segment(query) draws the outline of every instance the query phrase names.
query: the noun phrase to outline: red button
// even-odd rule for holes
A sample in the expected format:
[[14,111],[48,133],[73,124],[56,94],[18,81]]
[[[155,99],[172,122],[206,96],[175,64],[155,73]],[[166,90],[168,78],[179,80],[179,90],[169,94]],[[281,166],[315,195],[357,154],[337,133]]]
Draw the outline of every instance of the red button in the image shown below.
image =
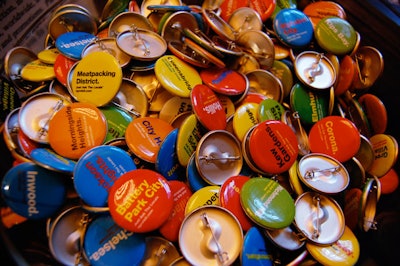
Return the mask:
[[341,162],[344,162],[352,158],[358,152],[361,142],[360,133],[354,123],[347,119],[339,116],[329,116],[320,120],[314,124],[309,133],[309,138],[310,150],[315,153],[322,153],[331,156]]
[[221,206],[231,211],[238,220],[241,225],[243,230],[246,231],[250,229],[254,224],[244,211],[240,202],[240,193],[241,189],[246,181],[250,180],[250,177],[240,175],[231,177],[224,182],[221,187],[220,192],[220,202]]
[[192,194],[192,192],[188,186],[184,182],[173,180],[167,182],[172,192],[174,202],[173,209],[170,215],[165,223],[160,227],[159,232],[168,240],[174,242],[178,240],[179,232],[180,227],[185,217],[185,206]]
[[70,70],[77,61],[69,58],[60,53],[56,58],[54,65],[54,69],[55,75],[57,79],[62,85],[67,86],[67,84],[68,74]]
[[374,135],[377,134],[381,134],[385,133],[388,121],[388,118],[386,108],[382,101],[375,95],[368,93],[361,95],[358,101],[362,106],[365,113],[370,123],[369,123]]
[[388,194],[392,193],[396,190],[399,185],[399,177],[396,171],[392,168],[388,173],[379,178],[379,180],[381,184],[381,193],[384,194]]
[[239,72],[232,70],[224,68],[209,68],[201,71],[200,76],[204,83],[216,92],[226,95],[239,95],[245,92],[248,85],[247,80],[245,76]]
[[288,170],[297,159],[298,151],[298,144],[296,135],[289,126],[280,121],[272,120],[268,120],[258,124],[251,133],[249,141],[249,148],[251,157],[256,165],[265,172],[271,174],[279,174]]
[[108,204],[111,215],[116,223],[123,228],[130,231],[140,233],[149,232],[158,229],[168,218],[171,214],[174,202],[172,193],[166,179],[160,174],[154,171],[146,169],[136,169],[123,174],[114,184],[111,188],[108,199]]
[[202,125],[209,130],[221,130],[225,129],[226,125],[226,116],[225,111],[219,99],[215,93],[209,87],[205,85],[199,84],[194,87],[191,92],[191,99],[194,111],[197,117]]
[[356,74],[356,64],[352,57],[348,55],[345,55],[341,61],[339,70],[338,81],[335,87],[334,88],[334,92],[336,96],[342,95],[344,93],[351,88],[355,74]]

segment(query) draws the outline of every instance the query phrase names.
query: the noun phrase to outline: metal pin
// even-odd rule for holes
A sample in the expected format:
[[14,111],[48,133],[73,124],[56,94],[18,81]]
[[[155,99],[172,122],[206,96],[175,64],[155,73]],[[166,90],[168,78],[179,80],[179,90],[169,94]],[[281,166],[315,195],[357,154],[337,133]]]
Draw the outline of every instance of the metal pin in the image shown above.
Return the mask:
[[323,169],[317,169],[309,170],[305,172],[305,178],[308,179],[313,179],[318,177],[321,175],[315,175],[321,173],[322,176],[327,176],[336,174],[341,168],[340,166],[337,166],[335,167]]
[[59,24],[61,24],[67,32],[73,32],[74,30],[73,22],[72,24],[70,21],[65,18],[61,18],[59,22]]
[[317,60],[314,62],[312,64],[309,68],[307,68],[304,70],[306,78],[308,79],[309,83],[313,83],[315,81],[315,77],[322,74],[323,72],[323,70],[320,65],[321,60],[323,56],[323,54],[321,53],[317,55]]
[[85,259],[84,258],[83,250],[84,240],[84,235],[86,231],[88,225],[91,220],[89,214],[85,213],[82,214],[79,224],[80,225],[79,232],[80,235],[79,240],[79,250],[77,256],[76,256],[74,265],[80,266],[81,265],[85,265],[87,264]]
[[355,60],[358,74],[359,79],[363,82],[365,82],[368,77],[368,76],[365,72],[363,75],[362,70],[362,66],[359,66],[365,62],[363,56],[358,54],[355,56]]
[[133,24],[131,26],[131,31],[134,42],[141,42],[144,48],[144,56],[146,56],[150,55],[150,50],[147,45],[145,41],[140,35],[138,32],[138,27]]
[[114,50],[106,46],[103,42],[103,41],[98,38],[96,38],[94,42],[95,42],[102,51],[105,51],[114,56],[115,56],[115,54]]
[[319,237],[320,233],[320,216],[319,218],[320,212],[320,208],[321,210],[320,203],[320,197],[316,196],[312,198],[314,199],[312,200],[316,201],[316,224],[314,228],[314,230],[312,236],[313,239],[317,239]]
[[156,264],[157,266],[160,265],[164,258],[167,252],[167,249],[165,245],[160,245],[160,246],[155,255],[155,256],[157,259],[157,264]]
[[212,236],[212,238],[217,248],[217,250],[215,253],[215,255],[219,263],[223,266],[229,259],[228,253],[222,249],[221,245],[216,237],[216,236],[206,213],[202,213],[201,216],[204,226],[209,229]]
[[48,129],[47,128],[49,123],[51,119],[55,114],[58,111],[64,106],[63,104],[63,100],[58,100],[56,104],[52,109],[48,118],[45,122],[43,126],[41,126],[38,132],[38,137],[39,139],[47,134]]
[[233,161],[240,160],[241,157],[239,156],[234,156],[220,157],[216,157],[212,155],[204,155],[197,158],[200,160],[204,160],[207,162],[205,163],[210,163],[212,161]]

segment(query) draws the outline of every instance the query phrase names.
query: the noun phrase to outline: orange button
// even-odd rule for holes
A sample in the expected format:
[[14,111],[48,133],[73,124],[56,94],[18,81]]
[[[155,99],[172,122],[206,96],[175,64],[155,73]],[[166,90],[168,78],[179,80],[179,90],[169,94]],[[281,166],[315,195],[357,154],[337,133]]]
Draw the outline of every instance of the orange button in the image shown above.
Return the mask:
[[107,132],[107,123],[103,114],[94,104],[76,102],[64,107],[56,113],[50,121],[49,124],[48,136],[50,145],[54,150],[57,153],[70,159],[77,159],[87,151],[94,147],[102,144],[105,139]]

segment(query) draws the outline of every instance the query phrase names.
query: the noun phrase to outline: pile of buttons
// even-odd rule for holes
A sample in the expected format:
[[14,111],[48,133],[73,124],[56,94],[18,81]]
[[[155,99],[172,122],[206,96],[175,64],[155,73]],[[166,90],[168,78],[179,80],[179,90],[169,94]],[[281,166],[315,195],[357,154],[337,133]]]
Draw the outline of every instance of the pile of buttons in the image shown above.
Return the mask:
[[387,116],[383,102],[367,91],[382,74],[383,57],[375,47],[361,45],[361,37],[347,20],[345,11],[336,3],[329,1],[312,2],[300,8],[294,1],[253,0],[247,1],[205,1],[194,5],[179,1],[145,1],[108,1],[101,18],[95,18],[81,5],[62,5],[53,12],[44,50],[36,54],[27,47],[16,47],[8,51],[5,61],[6,79],[2,81],[2,88],[12,91],[17,104],[7,115],[3,127],[3,137],[16,163],[2,179],[1,192],[8,209],[10,223],[23,223],[27,220],[45,220],[49,249],[56,262],[66,265],[267,265],[314,261],[326,265],[351,265],[357,262],[361,251],[354,230],[369,231],[376,227],[375,214],[380,195],[392,193],[398,186],[398,178],[393,168],[397,158],[398,146],[394,137],[386,134]]

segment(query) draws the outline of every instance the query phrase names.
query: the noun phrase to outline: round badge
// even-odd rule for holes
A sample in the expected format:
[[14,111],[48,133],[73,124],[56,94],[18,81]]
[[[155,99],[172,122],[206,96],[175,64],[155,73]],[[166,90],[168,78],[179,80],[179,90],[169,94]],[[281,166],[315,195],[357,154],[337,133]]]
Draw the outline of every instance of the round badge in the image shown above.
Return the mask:
[[326,89],[330,89],[335,83],[337,74],[333,64],[329,58],[322,53],[311,51],[304,51],[296,56],[295,63],[294,61],[295,73],[296,75],[302,83],[306,85],[310,88],[320,90]]
[[331,194],[335,194],[345,190],[349,184],[350,178],[349,174],[344,166],[340,162],[329,156],[322,154],[318,154],[312,153],[302,157],[298,163],[298,173],[301,180],[310,188],[318,192],[322,193]]
[[190,92],[195,85],[202,83],[201,77],[195,68],[181,60],[175,56],[170,55],[166,55],[161,57],[156,61],[155,68],[155,74],[162,86],[172,94],[186,98],[190,97]]
[[220,206],[219,194],[220,192],[220,186],[214,186],[208,185],[194,192],[189,199],[185,207],[185,215],[187,215],[196,209],[203,206],[209,206],[211,205],[216,206]]
[[295,207],[294,202],[288,191],[276,182],[268,178],[262,177],[252,178],[243,185],[240,195],[241,204],[245,212],[255,223],[264,228],[271,229],[280,229],[289,226],[293,221],[295,213]]
[[171,263],[177,259],[181,256],[175,245],[171,242],[162,237],[150,235],[145,238],[146,245],[146,249],[145,256],[139,265],[151,265],[155,263],[160,263],[160,265],[172,265]]
[[141,117],[133,120],[128,126],[125,133],[125,138],[130,150],[136,155],[142,159],[151,163],[155,163],[159,149],[161,144],[165,138],[173,129],[171,125],[164,121],[158,118],[150,117]]
[[33,82],[38,82],[49,81],[55,78],[54,66],[43,62],[38,59],[37,59],[25,65],[21,70],[21,77],[25,80]]
[[180,227],[185,217],[185,207],[188,201],[192,194],[190,189],[184,182],[173,180],[168,182],[168,184],[171,189],[173,196],[174,202],[174,206],[172,211],[166,222],[159,228],[159,231],[167,240],[176,242],[178,239]]
[[345,228],[344,215],[341,208],[337,202],[328,196],[313,192],[305,192],[296,199],[295,206],[295,225],[304,235],[308,240],[316,244],[323,245],[329,245],[335,243],[342,235]]
[[87,258],[89,261],[90,265],[97,266],[116,264],[121,265],[125,264],[128,257],[130,262],[134,265],[139,265],[144,256],[146,248],[145,237],[141,234],[136,234],[118,226],[110,215],[102,215],[95,218],[90,222],[86,230],[83,241],[83,249]]
[[399,185],[399,177],[395,169],[393,167],[392,169],[388,171],[385,175],[379,178],[379,180],[381,184],[381,193],[384,194],[390,194],[394,192],[395,192]]
[[226,125],[226,116],[225,111],[219,99],[212,89],[207,86],[202,84],[197,84],[192,90],[190,94],[193,109],[199,121],[206,129],[211,130],[221,130],[225,129]]
[[230,212],[223,208],[216,206],[205,206],[195,210],[186,216],[182,224],[179,234],[179,244],[182,254],[191,265],[208,265],[212,266],[223,265],[231,265],[239,257],[243,242],[243,233],[239,223],[235,217]]
[[74,69],[69,86],[70,92],[75,99],[80,102],[88,102],[98,106],[102,106],[110,102],[116,95],[122,82],[122,70],[117,60],[109,53],[99,51],[101,52],[94,52],[86,56],[81,60],[79,61]]
[[188,184],[190,187],[191,191],[195,192],[200,189],[204,187],[209,186],[210,184],[204,180],[204,179],[200,174],[197,168],[195,160],[195,153],[193,153],[189,160],[187,165],[186,168],[186,175]]
[[136,167],[130,155],[125,151],[120,148],[113,146],[102,146],[104,145],[92,148],[80,157],[74,170],[74,178],[73,180],[75,189],[80,198],[87,204],[94,207],[105,207],[107,204],[107,200],[109,192],[112,186],[119,177],[129,171],[136,169]]
[[148,232],[158,229],[169,217],[173,208],[173,196],[166,179],[161,175],[154,171],[146,169],[136,169],[128,172],[122,175],[114,184],[111,188],[108,198],[108,204],[111,215],[117,224],[123,228],[133,232],[141,233]]
[[74,31],[72,32],[67,32],[62,34],[56,39],[55,43],[55,47],[65,56],[75,60],[79,60],[83,57],[81,57],[83,49],[96,38],[93,34],[85,32]]
[[233,126],[234,132],[236,137],[241,141],[243,140],[245,135],[248,131],[250,128],[259,123],[258,116],[258,104],[254,103],[246,103],[241,105],[240,105],[235,112],[234,116],[233,117]]
[[221,206],[227,209],[232,212],[239,221],[243,230],[248,231],[254,224],[251,219],[247,216],[242,207],[240,201],[240,196],[241,190],[245,182],[247,182],[251,177],[241,175],[237,175],[229,178],[223,183],[220,189],[220,202]]
[[250,91],[255,92],[261,93],[267,97],[275,100],[281,103],[283,99],[283,87],[281,82],[273,73],[263,69],[255,69],[257,70],[250,71],[245,74],[249,82],[249,87]]
[[47,64],[54,65],[56,59],[60,53],[59,52],[57,49],[58,48],[49,48],[41,51],[37,54],[39,60],[44,63]]
[[[262,30],[263,22],[261,17],[258,11],[246,5],[246,1],[225,1],[220,5],[221,11],[220,16],[226,21],[228,21],[228,23],[235,31],[240,33],[249,30]],[[229,17],[224,18],[223,14],[224,8],[231,10],[228,12],[231,13]]]
[[125,136],[125,132],[127,127],[129,124],[133,119],[125,110],[116,106],[109,105],[107,106],[98,108],[100,109],[100,110],[104,115],[106,119],[108,127],[107,133],[106,137],[105,142],[108,142],[114,139],[117,139]]
[[21,131],[30,139],[36,142],[48,144],[49,142],[49,123],[58,111],[64,107],[69,105],[70,103],[67,99],[57,94],[45,92],[39,93],[32,96],[23,103],[19,112],[19,122]]
[[363,231],[367,232],[371,229],[377,230],[376,224],[375,217],[377,210],[377,205],[379,201],[381,193],[381,188],[379,179],[376,177],[368,178],[364,185],[362,189],[361,202],[359,210],[359,214],[358,218],[359,226]]
[[350,228],[345,227],[343,234],[336,242],[331,245],[325,246],[318,245],[311,243],[307,243],[306,246],[307,249],[313,258],[323,265],[355,265],[359,258],[360,254],[360,246],[356,236],[354,234]]
[[7,171],[2,181],[1,191],[7,205],[16,213],[28,219],[39,219],[48,218],[55,214],[64,203],[66,198],[66,181],[65,177],[56,172],[48,170],[39,166],[34,163],[24,162],[13,167]]
[[52,150],[48,148],[38,148],[40,147],[33,149],[30,153],[30,158],[36,163],[41,166],[50,170],[57,171],[68,174],[72,174],[74,170],[76,163],[75,161],[61,156],[56,153]]
[[318,153],[322,153],[330,156],[336,159],[340,162],[345,162],[355,155],[359,149],[361,141],[359,132],[356,126],[348,119],[338,116],[328,116],[315,123],[312,127],[309,133],[309,143],[311,152]]
[[397,160],[398,154],[398,145],[397,140],[393,137],[389,135],[385,134],[376,134],[369,139],[372,145],[373,151],[374,149],[375,158],[370,169],[369,168],[368,173],[374,176],[381,177],[390,171]]
[[356,64],[352,57],[348,55],[345,55],[340,62],[340,68],[338,74],[338,79],[336,84],[334,87],[335,95],[338,96],[343,94],[347,91],[352,88],[352,84],[356,73]]
[[[107,123],[105,117],[97,107],[88,103],[82,103],[76,102],[62,108],[50,119],[48,134],[49,143],[53,150],[60,155],[70,159],[77,159],[87,151],[94,147],[102,144],[105,139],[107,132]],[[65,132],[62,134],[59,132]]]
[[193,109],[192,103],[190,99],[191,98],[184,98],[177,96],[173,96],[172,98],[168,99],[162,107],[159,113],[159,118],[169,123],[176,117],[181,114],[187,112],[191,112]]
[[224,68],[209,68],[201,71],[200,76],[204,84],[208,86],[216,92],[221,94],[228,95],[239,95],[245,92],[245,91],[248,86],[248,82],[245,76],[239,72],[232,70]]
[[263,100],[259,105],[259,108],[258,113],[259,121],[262,122],[268,120],[281,120],[281,118],[285,110],[282,104],[281,104],[275,100],[271,99],[265,99],[267,100]]
[[257,265],[257,264],[266,266],[270,266],[274,265],[272,257],[270,253],[270,249],[264,235],[258,227],[252,226],[246,233],[244,237],[244,241],[241,256],[241,265],[246,266]]
[[369,121],[369,124],[372,130],[372,134],[381,134],[385,133],[387,127],[388,119],[386,108],[382,101],[376,96],[369,93],[361,95],[358,99],[359,104],[360,103],[364,110]]
[[213,130],[205,134],[200,140],[196,150],[196,165],[202,177],[209,183],[213,185],[222,185],[228,177],[234,176],[240,173],[243,162],[241,151],[240,143],[234,135],[224,130]]
[[296,135],[290,127],[280,121],[269,120],[260,123],[254,128],[250,134],[249,141],[249,149],[251,157],[256,165],[263,171],[270,174],[277,174],[282,173],[288,170],[297,158],[298,152],[298,144]]
[[348,227],[352,230],[356,230],[359,222],[358,220],[359,216],[361,201],[361,197],[362,193],[361,189],[357,187],[358,188],[352,188],[345,191],[345,201],[343,210],[345,219],[345,223],[347,227]]
[[357,43],[357,34],[356,32],[350,23],[343,19],[338,17],[325,17],[319,21],[315,28],[315,38],[320,47],[326,51],[330,53],[337,55],[343,55],[348,54],[353,51]]
[[346,19],[346,14],[344,9],[339,4],[332,1],[323,1],[319,2],[312,2],[306,5],[303,11],[310,19],[314,27],[317,25],[320,20],[326,17],[331,17],[329,16],[338,17],[344,19]]
[[270,71],[273,75],[279,79],[282,84],[283,90],[283,99],[287,97],[289,95],[292,88],[293,87],[294,79],[292,71],[288,64],[283,61],[279,60],[274,60],[274,63]]
[[202,127],[195,114],[192,114],[186,118],[181,125],[178,132],[177,145],[177,154],[179,162],[182,166],[186,166],[188,164],[189,160],[192,155],[196,150],[197,145],[202,136],[204,135]]
[[299,250],[305,243],[304,239],[300,239],[300,235],[293,225],[291,225],[281,229],[268,230],[265,230],[266,234],[273,243],[279,247],[287,251],[292,251]]
[[301,11],[297,9],[288,8],[284,8],[277,13],[274,18],[273,23],[273,27],[275,32],[280,40],[287,45],[293,48],[301,48],[307,46],[311,42],[314,33],[314,29],[312,24],[309,18]]
[[250,7],[256,11],[260,16],[262,21],[264,22],[269,18],[271,17],[276,6],[276,2],[275,1],[267,0],[250,0],[250,4],[249,2]]
[[176,128],[170,132],[165,138],[161,144],[160,148],[157,154],[155,165],[156,170],[161,174],[168,180],[183,180],[185,176],[185,169],[179,163],[177,156],[176,149],[176,145],[178,133],[178,129]]
[[58,54],[58,55],[54,63],[54,69],[55,75],[57,79],[62,85],[66,87],[67,86],[68,74],[70,70],[77,61],[77,60],[69,58],[62,54]]

